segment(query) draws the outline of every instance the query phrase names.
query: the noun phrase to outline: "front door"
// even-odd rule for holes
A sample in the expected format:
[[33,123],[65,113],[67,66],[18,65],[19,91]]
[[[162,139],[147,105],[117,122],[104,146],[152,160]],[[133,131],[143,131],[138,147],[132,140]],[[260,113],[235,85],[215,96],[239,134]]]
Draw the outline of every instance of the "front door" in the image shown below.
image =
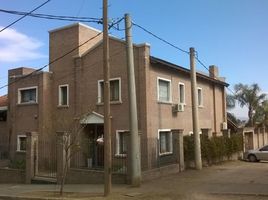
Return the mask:
[[90,144],[89,146],[91,154],[92,160],[92,167],[95,168],[103,168],[104,164],[104,145],[103,141],[104,133],[104,129],[103,124],[90,124],[89,127],[89,138]]

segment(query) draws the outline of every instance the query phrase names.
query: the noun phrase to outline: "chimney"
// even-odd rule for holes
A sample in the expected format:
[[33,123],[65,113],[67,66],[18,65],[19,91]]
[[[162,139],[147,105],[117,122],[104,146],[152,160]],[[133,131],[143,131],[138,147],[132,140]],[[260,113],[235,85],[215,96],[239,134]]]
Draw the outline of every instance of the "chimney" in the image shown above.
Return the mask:
[[218,78],[219,74],[219,71],[217,66],[213,65],[209,66],[209,75],[210,77],[215,79]]

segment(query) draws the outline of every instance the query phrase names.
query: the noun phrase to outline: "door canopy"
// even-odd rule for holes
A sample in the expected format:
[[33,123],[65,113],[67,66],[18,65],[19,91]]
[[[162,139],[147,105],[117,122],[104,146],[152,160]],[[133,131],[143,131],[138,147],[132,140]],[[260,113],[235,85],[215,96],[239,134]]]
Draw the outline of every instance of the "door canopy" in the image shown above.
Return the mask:
[[104,123],[104,119],[103,115],[100,114],[95,112],[93,112],[89,114],[84,116],[80,121],[80,124],[102,124]]

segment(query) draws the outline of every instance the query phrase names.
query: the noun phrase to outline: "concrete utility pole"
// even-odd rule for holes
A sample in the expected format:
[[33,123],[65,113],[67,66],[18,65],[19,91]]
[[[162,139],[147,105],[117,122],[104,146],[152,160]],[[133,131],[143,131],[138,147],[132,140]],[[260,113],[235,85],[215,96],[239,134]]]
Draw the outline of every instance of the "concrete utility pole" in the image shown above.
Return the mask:
[[136,98],[135,77],[134,64],[133,47],[132,38],[132,34],[131,30],[132,24],[131,19],[129,14],[125,14],[125,32],[126,38],[127,58],[127,62],[128,82],[128,86],[129,108],[129,114],[130,136],[130,147],[128,150],[130,158],[131,166],[130,172],[132,186],[140,186],[141,178],[141,173],[140,146],[140,142],[138,128],[137,107]]
[[191,79],[191,87],[192,101],[192,105],[193,131],[194,135],[195,153],[195,166],[197,170],[201,170],[202,168],[201,149],[200,140],[200,136],[199,134],[200,130],[199,126],[198,107],[198,100],[196,82],[196,78],[195,59],[195,50],[194,48],[190,48],[190,59]]
[[108,0],[103,0],[103,63],[104,85],[104,196],[108,196],[110,194],[111,188],[111,125],[110,106],[110,84],[109,79],[110,75],[109,54],[109,47],[108,26]]

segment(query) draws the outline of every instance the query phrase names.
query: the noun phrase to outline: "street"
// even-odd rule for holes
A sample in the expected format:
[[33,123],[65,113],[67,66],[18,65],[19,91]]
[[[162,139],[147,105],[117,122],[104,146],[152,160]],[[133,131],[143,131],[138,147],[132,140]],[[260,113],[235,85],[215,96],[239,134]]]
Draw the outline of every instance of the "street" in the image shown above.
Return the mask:
[[[106,198],[103,197],[103,185],[65,185],[65,197],[72,199],[102,199],[121,200],[125,199],[164,200],[178,200],[182,199],[189,200],[246,200],[261,200],[268,199],[268,162],[253,163],[242,161],[232,161],[204,168],[200,171],[194,170],[187,170],[181,173],[153,180],[143,183],[141,187],[136,188],[125,185],[113,185],[112,194]],[[0,187],[0,199],[10,199],[10,197],[16,197],[16,199],[30,199],[34,198],[43,199],[58,198],[58,185],[31,185],[23,184],[19,185],[3,184]]]
[[235,162],[227,162],[221,165],[203,168],[203,171],[188,170],[182,173],[152,181],[143,184],[141,188],[135,189],[138,199],[205,199],[268,199],[268,162],[253,163],[241,161],[237,161]]

